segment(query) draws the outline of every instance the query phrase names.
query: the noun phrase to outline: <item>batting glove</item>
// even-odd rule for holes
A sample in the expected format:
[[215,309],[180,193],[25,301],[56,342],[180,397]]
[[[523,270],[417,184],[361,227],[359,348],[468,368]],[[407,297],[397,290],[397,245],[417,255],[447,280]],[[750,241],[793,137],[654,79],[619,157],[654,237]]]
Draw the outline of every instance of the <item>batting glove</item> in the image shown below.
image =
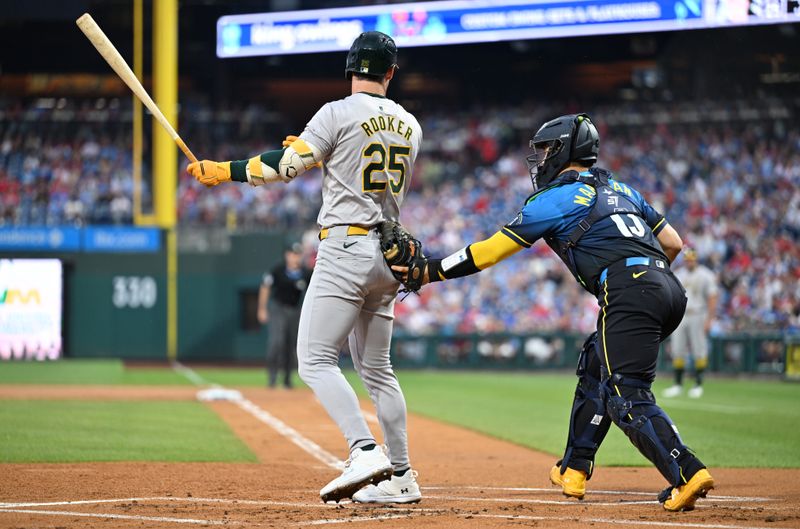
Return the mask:
[[216,162],[208,160],[204,160],[188,164],[186,171],[190,174],[199,182],[208,187],[212,187],[218,185],[219,183],[231,180],[230,162]]

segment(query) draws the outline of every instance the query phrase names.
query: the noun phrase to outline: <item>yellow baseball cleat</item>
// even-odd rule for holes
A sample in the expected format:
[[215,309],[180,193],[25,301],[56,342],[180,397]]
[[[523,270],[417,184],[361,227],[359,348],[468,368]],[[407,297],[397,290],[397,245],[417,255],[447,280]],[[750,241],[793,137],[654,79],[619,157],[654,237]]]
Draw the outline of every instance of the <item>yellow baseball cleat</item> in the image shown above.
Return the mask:
[[715,484],[714,480],[710,474],[706,469],[701,469],[685,484],[679,487],[674,487],[671,492],[670,497],[662,504],[665,510],[674,512],[683,511],[689,511],[694,509],[696,500],[700,497],[705,497],[709,490],[713,489]]
[[562,474],[558,465],[556,465],[551,469],[549,477],[552,484],[562,487],[562,492],[565,496],[572,497],[582,500],[585,496],[586,484],[586,472],[572,469],[567,467],[566,471]]

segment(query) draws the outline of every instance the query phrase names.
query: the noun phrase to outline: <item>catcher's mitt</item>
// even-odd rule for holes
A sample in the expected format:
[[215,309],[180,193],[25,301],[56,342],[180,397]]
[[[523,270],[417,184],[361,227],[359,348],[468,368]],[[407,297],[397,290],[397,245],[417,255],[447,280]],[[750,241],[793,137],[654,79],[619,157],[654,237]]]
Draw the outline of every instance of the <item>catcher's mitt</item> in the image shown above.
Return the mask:
[[427,264],[427,259],[423,254],[421,242],[413,237],[401,224],[391,221],[384,221],[379,225],[381,248],[385,259],[390,268],[394,265],[408,267],[408,273],[404,275],[393,270],[392,272],[396,279],[403,284],[402,292],[410,292],[417,293],[422,286],[424,269]]

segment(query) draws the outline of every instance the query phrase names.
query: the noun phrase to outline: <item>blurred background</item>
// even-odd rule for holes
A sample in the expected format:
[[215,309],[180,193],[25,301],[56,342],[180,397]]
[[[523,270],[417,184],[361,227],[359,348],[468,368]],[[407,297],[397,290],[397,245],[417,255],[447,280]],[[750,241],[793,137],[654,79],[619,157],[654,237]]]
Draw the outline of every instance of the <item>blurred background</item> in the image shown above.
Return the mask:
[[[528,141],[543,121],[565,113],[588,112],[602,134],[600,164],[646,195],[717,277],[720,295],[711,329],[711,372],[796,374],[800,368],[800,71],[800,9],[796,0],[610,0],[393,3],[296,0],[35,0],[0,0],[0,359],[5,360],[108,357],[145,361],[262,362],[268,330],[256,318],[261,277],[280,261],[287,244],[301,242],[304,262],[312,267],[317,243],[321,174],[313,170],[291,184],[259,187],[231,184],[208,190],[187,175],[175,143],[160,141],[153,122],[73,23],[84,11],[92,14],[199,159],[242,159],[279,146],[285,134],[298,134],[321,104],[350,94],[343,74],[346,50],[359,31],[376,28],[394,35],[400,48],[400,70],[388,94],[419,118],[425,136],[401,219],[425,244],[429,254],[441,257],[493,232],[515,216],[531,190],[527,167]],[[556,368],[571,366],[584,337],[596,326],[596,301],[578,287],[552,252],[541,243],[477,277],[435,285],[396,304],[395,363],[403,367]]]

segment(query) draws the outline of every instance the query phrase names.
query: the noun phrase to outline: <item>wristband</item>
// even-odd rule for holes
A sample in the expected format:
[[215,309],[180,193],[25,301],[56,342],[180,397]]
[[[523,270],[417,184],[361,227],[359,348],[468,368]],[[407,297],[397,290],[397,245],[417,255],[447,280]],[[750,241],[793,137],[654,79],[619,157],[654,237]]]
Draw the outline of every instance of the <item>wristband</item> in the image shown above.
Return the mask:
[[441,259],[429,259],[427,264],[428,278],[428,282],[430,283],[442,281],[446,279],[443,272],[441,265]]

